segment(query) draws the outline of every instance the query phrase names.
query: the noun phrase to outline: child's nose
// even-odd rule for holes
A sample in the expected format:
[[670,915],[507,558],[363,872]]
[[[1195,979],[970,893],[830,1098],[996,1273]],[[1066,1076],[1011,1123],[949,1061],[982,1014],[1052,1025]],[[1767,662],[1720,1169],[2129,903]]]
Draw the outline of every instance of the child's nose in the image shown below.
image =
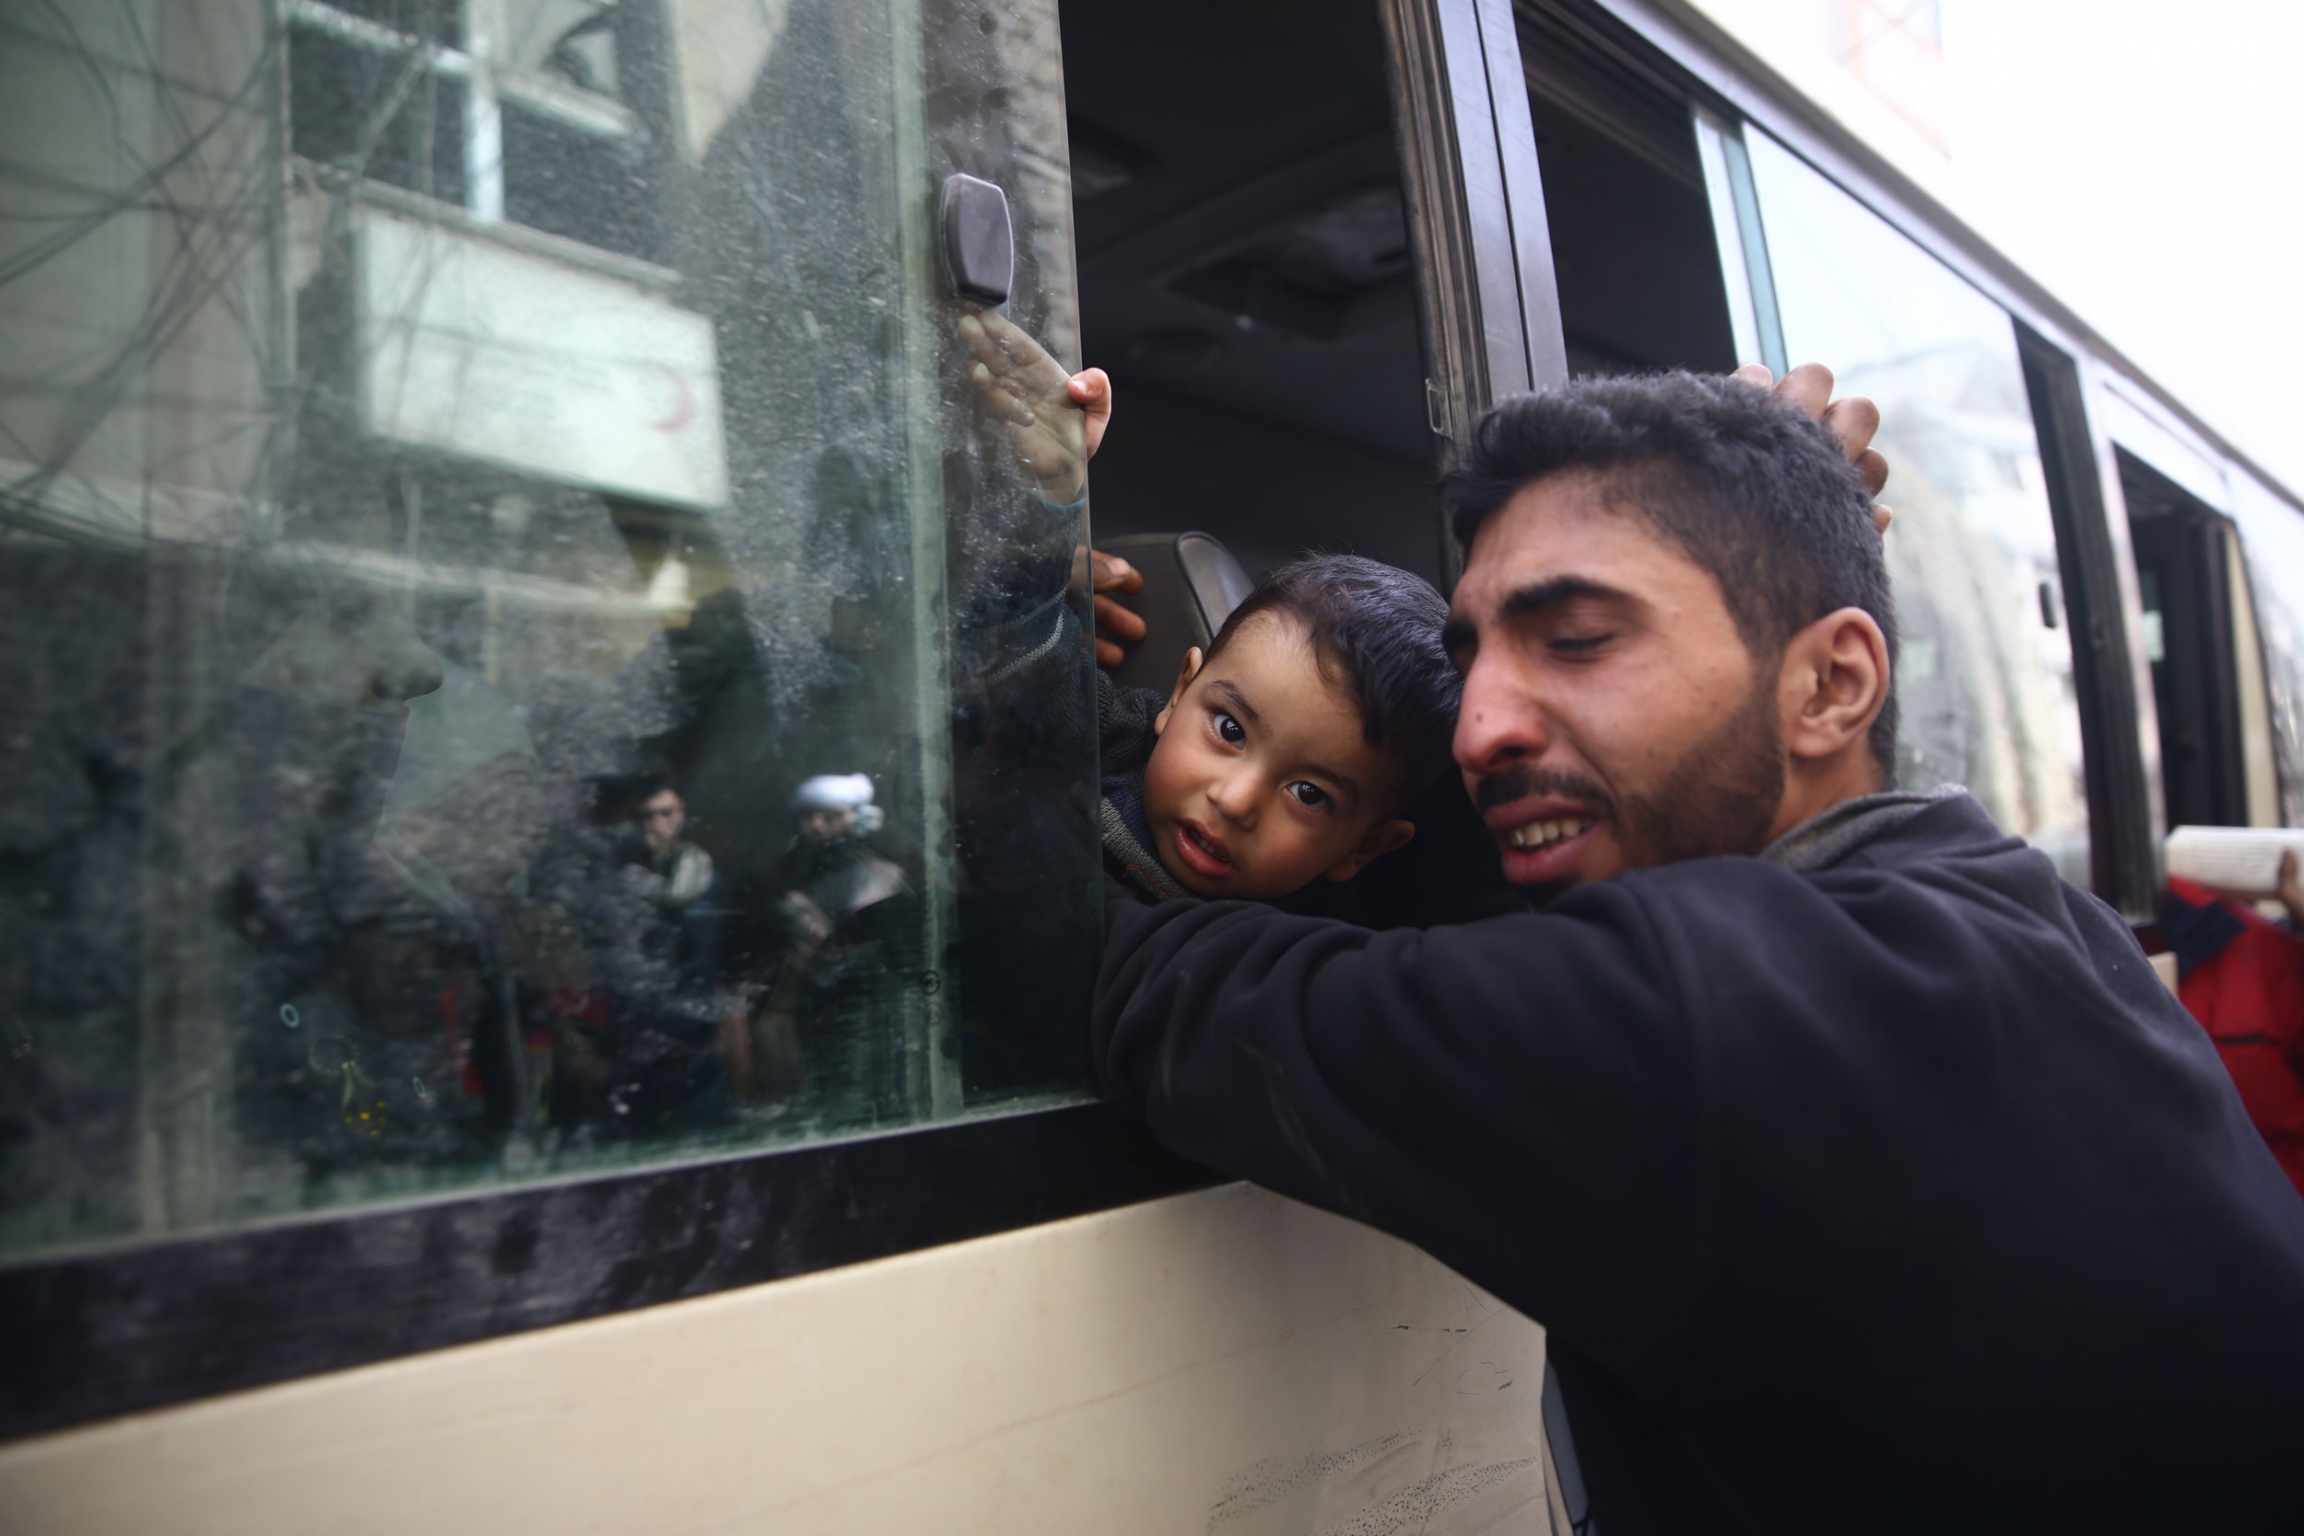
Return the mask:
[[1214,808],[1230,821],[1245,826],[1253,821],[1260,788],[1254,775],[1243,772],[1220,777],[1210,786],[1209,797]]

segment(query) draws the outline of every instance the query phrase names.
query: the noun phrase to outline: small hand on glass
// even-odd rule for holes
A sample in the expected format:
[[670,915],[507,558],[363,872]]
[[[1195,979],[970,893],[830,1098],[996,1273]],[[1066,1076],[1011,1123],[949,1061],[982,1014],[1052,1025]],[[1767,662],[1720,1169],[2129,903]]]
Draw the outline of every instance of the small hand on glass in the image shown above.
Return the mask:
[[1102,370],[1093,368],[1071,376],[1028,334],[1000,315],[987,311],[963,317],[957,331],[973,357],[966,374],[986,419],[999,425],[1045,499],[1064,504],[1077,499],[1085,489],[1086,462],[1099,446],[1110,415],[1110,386]]
[[[1832,400],[1834,377],[1829,369],[1811,362],[1793,368],[1781,381],[1775,380],[1770,370],[1762,364],[1748,364],[1738,369],[1731,377],[1762,388],[1770,388],[1831,429],[1871,495],[1876,499],[1890,477],[1886,457],[1870,446],[1880,424],[1880,413],[1872,401],[1861,396]],[[1872,510],[1877,529],[1885,535],[1893,516],[1891,509],[1875,500]]]

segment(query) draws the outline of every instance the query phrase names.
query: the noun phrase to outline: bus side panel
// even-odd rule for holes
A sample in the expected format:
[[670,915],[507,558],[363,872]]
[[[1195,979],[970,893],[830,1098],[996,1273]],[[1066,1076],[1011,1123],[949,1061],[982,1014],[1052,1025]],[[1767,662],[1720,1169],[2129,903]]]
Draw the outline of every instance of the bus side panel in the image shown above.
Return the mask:
[[17,1443],[0,1451],[0,1529],[66,1535],[128,1531],[239,1536],[538,1530],[664,1536],[687,1532],[1309,1532],[1338,1526],[1453,1532],[1545,1528],[1542,1330],[1411,1246],[1246,1185],[1236,1184],[882,1261],[321,1377]]

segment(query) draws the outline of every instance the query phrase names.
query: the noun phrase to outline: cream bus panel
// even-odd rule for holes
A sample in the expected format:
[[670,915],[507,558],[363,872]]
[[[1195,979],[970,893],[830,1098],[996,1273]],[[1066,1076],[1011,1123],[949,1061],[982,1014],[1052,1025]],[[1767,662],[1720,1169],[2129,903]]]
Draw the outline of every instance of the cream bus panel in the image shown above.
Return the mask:
[[15,1444],[0,1453],[0,1529],[60,1536],[133,1531],[150,1536],[394,1536],[515,1530],[667,1536],[688,1532],[1200,1533],[1546,1531],[1548,1524],[1541,1443],[1542,1331],[1412,1247],[1246,1185],[1233,1185],[865,1265],[398,1361]]

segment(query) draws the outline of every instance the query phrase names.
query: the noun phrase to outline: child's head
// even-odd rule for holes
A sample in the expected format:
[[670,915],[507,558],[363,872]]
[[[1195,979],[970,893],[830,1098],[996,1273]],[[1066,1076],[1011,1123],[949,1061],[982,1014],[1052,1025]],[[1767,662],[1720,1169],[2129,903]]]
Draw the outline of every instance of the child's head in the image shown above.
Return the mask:
[[1356,556],[1318,556],[1294,562],[1271,575],[1232,613],[1205,653],[1189,651],[1168,704],[1154,725],[1159,737],[1145,770],[1145,804],[1157,858],[1185,888],[1207,897],[1273,898],[1300,889],[1322,875],[1341,881],[1414,835],[1404,810],[1447,767],[1460,680],[1440,641],[1447,606],[1430,585],[1407,572]]

